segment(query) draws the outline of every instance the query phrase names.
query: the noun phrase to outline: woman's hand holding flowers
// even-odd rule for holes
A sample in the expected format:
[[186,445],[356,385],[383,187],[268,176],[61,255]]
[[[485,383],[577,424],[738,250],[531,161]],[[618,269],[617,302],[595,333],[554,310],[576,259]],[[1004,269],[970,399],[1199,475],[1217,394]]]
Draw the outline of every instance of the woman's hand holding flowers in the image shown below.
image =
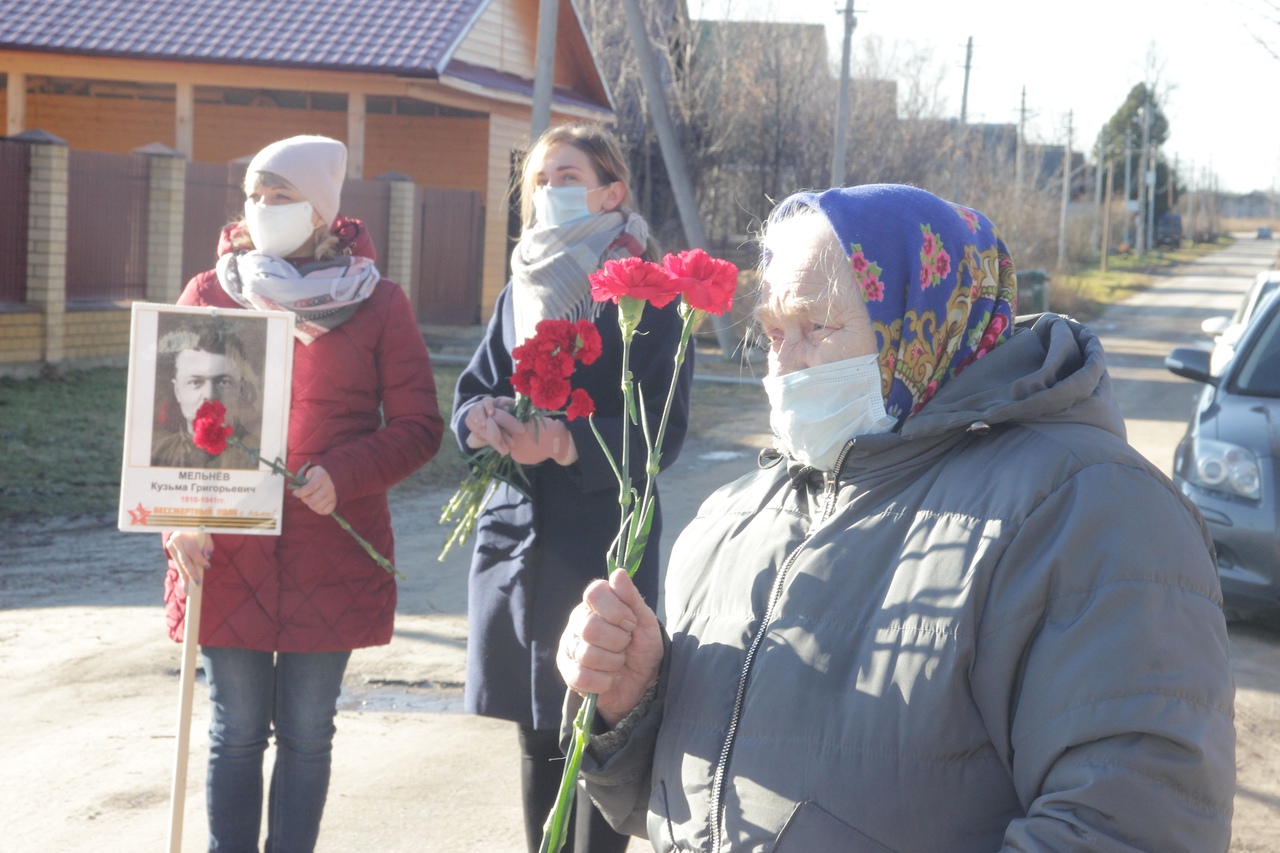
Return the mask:
[[528,422],[522,422],[509,411],[516,401],[505,397],[482,397],[472,404],[463,421],[470,432],[465,443],[473,449],[488,447],[522,465],[534,465],[550,459],[564,467],[576,461],[578,456],[573,438],[563,421],[534,415]]
[[336,490],[331,477],[323,467],[314,466],[307,469],[304,474],[307,482],[293,491],[294,496],[300,499],[311,509],[319,515],[330,515],[337,506],[337,499]]
[[572,435],[563,421],[556,419],[535,416],[529,423],[520,425],[521,429],[510,436],[509,443],[511,458],[522,465],[534,465],[549,459],[562,466],[568,466],[577,460],[578,454]]
[[557,665],[569,688],[583,695],[598,693],[597,710],[611,729],[637,705],[656,680],[663,655],[663,643],[660,626],[653,611],[645,602],[631,578],[624,569],[618,569],[606,580],[596,580],[584,591],[583,600],[572,612],[557,653]]
[[511,398],[486,396],[478,399],[470,406],[464,419],[464,423],[469,431],[466,441],[467,446],[476,450],[488,446],[504,455],[510,455],[509,438],[514,431],[523,428],[517,418],[510,414],[509,409],[514,402]]

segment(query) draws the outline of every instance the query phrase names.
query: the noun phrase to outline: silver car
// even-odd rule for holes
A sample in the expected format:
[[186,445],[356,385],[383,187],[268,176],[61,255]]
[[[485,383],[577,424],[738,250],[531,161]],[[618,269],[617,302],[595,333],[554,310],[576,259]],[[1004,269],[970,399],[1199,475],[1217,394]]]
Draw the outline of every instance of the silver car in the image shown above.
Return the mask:
[[1214,540],[1225,601],[1229,617],[1280,616],[1280,472],[1276,466],[1280,453],[1280,294],[1271,294],[1256,311],[1235,345],[1236,353],[1219,376],[1211,373],[1209,351],[1192,348],[1175,348],[1166,358],[1166,365],[1174,374],[1206,384],[1187,430],[1175,453],[1174,481],[1203,514]]
[[1210,374],[1219,377],[1231,359],[1242,334],[1259,307],[1266,302],[1267,298],[1280,287],[1280,270],[1269,270],[1258,274],[1253,283],[1243,297],[1240,304],[1232,316],[1215,316],[1207,319],[1200,325],[1203,332],[1214,336],[1214,345],[1210,362]]

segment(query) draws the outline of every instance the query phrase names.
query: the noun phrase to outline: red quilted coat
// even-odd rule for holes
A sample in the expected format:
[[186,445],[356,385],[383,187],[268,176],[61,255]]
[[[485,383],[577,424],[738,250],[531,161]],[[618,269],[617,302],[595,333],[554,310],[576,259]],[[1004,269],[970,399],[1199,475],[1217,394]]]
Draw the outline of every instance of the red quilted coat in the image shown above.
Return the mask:
[[[431,459],[439,447],[443,430],[428,353],[403,289],[385,278],[349,320],[307,345],[295,340],[288,438],[288,467],[296,472],[306,461],[327,469],[337,490],[339,513],[382,554],[395,562],[387,490]],[[390,642],[397,594],[394,577],[376,564],[332,518],[317,514],[286,492],[281,536],[214,535],[211,565],[204,582],[200,644],[286,652],[341,651]],[[212,270],[190,280],[177,304],[241,308],[224,292]],[[177,570],[170,560],[165,583],[167,622],[172,639],[182,639],[185,601],[176,584]],[[373,243],[361,222],[339,218],[333,228],[351,254],[374,257]],[[231,252],[230,227],[222,233],[218,254]]]

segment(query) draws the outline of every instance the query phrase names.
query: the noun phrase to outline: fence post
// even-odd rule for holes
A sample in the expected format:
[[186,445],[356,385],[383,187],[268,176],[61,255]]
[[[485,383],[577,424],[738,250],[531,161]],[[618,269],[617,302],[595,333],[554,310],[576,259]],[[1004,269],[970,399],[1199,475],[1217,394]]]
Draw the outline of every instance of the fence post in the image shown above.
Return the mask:
[[58,364],[64,360],[65,346],[64,339],[66,304],[67,236],[69,151],[66,141],[41,130],[29,130],[9,138],[31,144],[29,187],[27,253],[27,304],[42,310],[44,317],[42,360],[48,364]]
[[159,143],[153,143],[133,150],[148,157],[149,169],[147,233],[147,264],[146,299],[150,302],[170,304],[176,301],[183,287],[182,274],[183,267],[186,160],[180,151]]
[[412,280],[413,261],[416,248],[415,208],[416,204],[416,186],[408,176],[389,171],[376,179],[390,182],[388,229],[388,254],[383,271],[386,277],[398,283],[405,292],[416,315],[417,307],[415,288],[417,283]]

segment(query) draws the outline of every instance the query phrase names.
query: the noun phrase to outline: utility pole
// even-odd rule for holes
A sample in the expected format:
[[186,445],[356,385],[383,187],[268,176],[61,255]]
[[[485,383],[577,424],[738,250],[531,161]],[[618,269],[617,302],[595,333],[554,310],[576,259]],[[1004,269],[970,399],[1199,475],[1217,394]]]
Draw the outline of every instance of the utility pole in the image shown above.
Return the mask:
[[[1125,153],[1125,200],[1126,214],[1130,213],[1129,208],[1129,204],[1132,197],[1132,128],[1126,129]],[[1126,232],[1128,231],[1128,223],[1132,217],[1126,216]],[[1129,242],[1127,232],[1125,242]]]
[[1138,238],[1136,248],[1138,256],[1143,256],[1147,253],[1148,237],[1146,230],[1146,213],[1147,191],[1146,181],[1149,166],[1148,154],[1150,123],[1149,118],[1150,112],[1148,103],[1144,103],[1142,107],[1142,138],[1139,162],[1139,173],[1140,181],[1138,189],[1139,197],[1137,227]]
[[965,65],[964,66],[964,79],[960,120],[961,125],[967,124],[967,104],[973,48],[973,39],[971,35],[967,41]]
[[[1147,201],[1146,213],[1147,219],[1146,233],[1147,241],[1147,250],[1152,251],[1155,247],[1155,238],[1154,229],[1157,167],[1156,146],[1151,143],[1148,152],[1148,170],[1145,177],[1146,181],[1145,190]],[[1148,129],[1153,118],[1154,108],[1148,115]],[[1148,131],[1148,142],[1150,136]]]
[[842,14],[845,18],[839,96],[831,173],[831,186],[836,187],[844,186],[846,175],[846,157],[851,51],[851,43],[852,35],[857,23],[853,0],[846,0],[846,5]]
[[1196,173],[1194,160],[1192,160],[1189,170],[1190,179],[1188,205],[1188,219],[1186,233],[1193,246],[1196,241],[1196,218],[1198,202],[1197,193],[1198,179]]
[[[646,26],[638,0],[623,0],[628,28],[655,129],[686,239],[691,248],[707,248],[708,242],[692,190],[692,186],[670,116],[662,82],[658,75]],[[738,347],[738,339],[731,329],[729,318],[721,315],[710,315],[723,360],[730,360]]]
[[1073,113],[1069,111],[1068,115],[1066,143],[1063,154],[1063,165],[1062,194],[1059,227],[1059,240],[1057,266],[1058,272],[1065,272],[1067,267],[1067,221],[1068,205],[1070,197],[1072,130]]
[[550,118],[553,84],[559,0],[540,0],[539,8],[531,125],[531,139],[536,139],[550,127]]
[[1015,151],[1015,196],[1021,200],[1024,172],[1025,125],[1026,119],[1026,89],[1024,85],[1021,94],[1021,102]]
[[1106,165],[1106,178],[1105,201],[1103,209],[1101,254],[1100,259],[1100,271],[1104,273],[1107,271],[1107,263],[1110,246],[1109,242],[1110,212],[1112,201],[1113,167],[1113,160],[1109,158]]
[[1102,208],[1103,202],[1103,175],[1104,145],[1101,139],[1096,142],[1095,171],[1095,213],[1091,233],[1090,246],[1094,248],[1101,253],[1102,249],[1102,238],[1099,232],[1100,222],[1104,215]]

